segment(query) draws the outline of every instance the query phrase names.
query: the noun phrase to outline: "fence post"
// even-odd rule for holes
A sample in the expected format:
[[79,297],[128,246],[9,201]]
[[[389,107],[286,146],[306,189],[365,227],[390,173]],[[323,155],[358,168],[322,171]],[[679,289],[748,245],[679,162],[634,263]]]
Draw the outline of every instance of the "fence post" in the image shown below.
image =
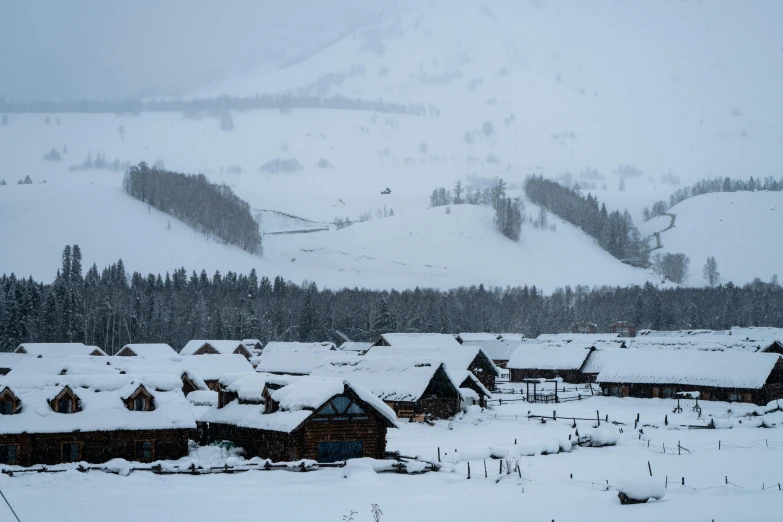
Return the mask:
[[515,438],[514,444],[516,445],[517,443],[517,439]]
[[719,444],[719,451],[721,448],[721,441],[719,440],[718,446]]
[[483,463],[484,464],[485,478],[488,478],[488,476],[486,464],[486,460],[484,460]]
[[648,438],[648,442],[647,446],[649,449],[650,445],[650,441]]
[[682,486],[686,485],[685,484],[685,480],[683,476],[682,478]]
[[600,426],[600,414],[598,410],[596,411],[597,417],[597,425]]
[[440,447],[438,447],[438,461],[440,464],[441,460],[441,454]]
[[468,460],[467,464],[468,472],[468,477],[467,475],[468,481],[471,477],[470,463]]
[[556,421],[556,410],[553,410],[553,420]]
[[678,441],[678,446],[677,444],[678,450],[678,455],[681,455],[681,450],[680,441]]
[[521,469],[518,463],[517,465],[517,469],[519,476],[520,480],[522,478],[521,475]]
[[665,489],[669,488],[668,487],[668,476],[667,474],[665,481]]
[[605,422],[609,423],[608,422],[608,414],[606,414],[605,417]]
[[727,476],[725,476],[725,477],[725,483],[727,486],[728,482]]
[[503,463],[502,458],[500,461],[499,472],[499,474],[502,475]]
[[664,442],[662,446],[663,448],[663,452],[666,453],[665,447],[665,443]]
[[648,461],[648,468],[650,476],[652,477],[652,474],[650,461]]
[[665,415],[665,425],[668,426],[668,415]]

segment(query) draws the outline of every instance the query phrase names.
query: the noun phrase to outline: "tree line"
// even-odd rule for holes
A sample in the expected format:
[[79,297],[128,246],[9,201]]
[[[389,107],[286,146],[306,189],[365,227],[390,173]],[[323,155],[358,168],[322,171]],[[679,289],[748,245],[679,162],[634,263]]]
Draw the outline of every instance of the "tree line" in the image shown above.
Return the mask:
[[128,169],[123,179],[123,189],[131,196],[181,220],[201,232],[237,246],[251,253],[262,254],[261,237],[258,224],[251,214],[249,204],[236,196],[226,184],[219,185],[209,182],[203,174],[189,175],[152,167],[143,162]]
[[577,186],[573,188],[566,187],[554,181],[546,179],[541,176],[528,176],[524,186],[527,197],[534,203],[576,226],[597,240],[600,246],[612,255],[623,262],[634,266],[645,267],[649,266],[649,255],[647,242],[640,234],[627,210],[622,213],[618,211],[608,212],[605,205],[589,193],[584,197]]
[[[433,106],[422,104],[405,104],[385,102],[381,99],[375,100],[354,99],[341,96],[321,97],[284,94],[256,94],[247,97],[225,96],[212,98],[182,99],[148,99],[53,101],[14,102],[0,97],[0,112],[9,113],[110,113],[133,114],[143,112],[182,112],[187,113],[210,112],[223,116],[227,111],[245,111],[263,109],[274,109],[289,113],[292,109],[332,109],[355,110],[417,115],[422,116],[436,112]],[[8,125],[8,117],[3,115],[3,125]]]
[[722,178],[705,179],[697,182],[693,185],[677,189],[670,197],[668,203],[662,199],[653,204],[652,208],[644,207],[643,214],[645,221],[664,214],[672,207],[690,198],[705,194],[719,192],[758,191],[783,191],[783,178],[776,180],[771,177],[755,179],[751,176],[748,180],[732,179],[728,177]]
[[281,277],[261,277],[253,270],[249,274],[190,272],[180,268],[164,275],[129,273],[121,260],[99,271],[95,264],[82,274],[82,258],[78,245],[63,250],[61,267],[51,284],[4,274],[0,279],[0,351],[11,351],[22,342],[83,342],[113,353],[129,342],[165,342],[178,349],[191,339],[232,339],[257,338],[263,341],[341,341],[338,330],[356,341],[370,341],[386,331],[455,333],[461,331],[520,332],[530,337],[566,331],[574,321],[587,320],[599,324],[604,332],[613,321],[626,320],[641,328],[672,330],[685,329],[725,329],[735,326],[783,326],[783,290],[775,278],[768,283],[757,280],[742,287],[729,284],[708,288],[658,289],[653,285],[622,287],[564,287],[547,294],[534,286],[486,288],[482,285],[443,290],[423,288],[391,292],[362,289],[319,289],[315,283],[296,284]]

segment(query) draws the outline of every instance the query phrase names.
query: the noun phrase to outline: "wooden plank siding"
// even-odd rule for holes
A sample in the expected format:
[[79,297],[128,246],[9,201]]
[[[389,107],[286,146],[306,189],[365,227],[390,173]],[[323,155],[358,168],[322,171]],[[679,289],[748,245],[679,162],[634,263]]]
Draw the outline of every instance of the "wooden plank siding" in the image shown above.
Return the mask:
[[62,444],[77,443],[80,447],[78,460],[99,464],[115,458],[122,458],[132,462],[136,460],[136,442],[152,442],[152,460],[175,460],[187,455],[190,430],[177,429],[175,430],[137,430],[52,433],[0,435],[0,446],[17,446],[17,465],[28,466],[40,464],[51,465],[62,463]]

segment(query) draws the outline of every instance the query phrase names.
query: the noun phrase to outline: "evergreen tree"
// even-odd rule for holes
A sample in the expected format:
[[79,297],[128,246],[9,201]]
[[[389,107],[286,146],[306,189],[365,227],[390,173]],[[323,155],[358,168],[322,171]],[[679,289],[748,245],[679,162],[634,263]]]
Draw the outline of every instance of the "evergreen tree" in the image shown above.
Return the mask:
[[710,287],[716,286],[719,282],[720,278],[720,272],[718,271],[718,267],[717,262],[714,257],[710,256],[707,259],[705,264],[703,268],[703,277]]

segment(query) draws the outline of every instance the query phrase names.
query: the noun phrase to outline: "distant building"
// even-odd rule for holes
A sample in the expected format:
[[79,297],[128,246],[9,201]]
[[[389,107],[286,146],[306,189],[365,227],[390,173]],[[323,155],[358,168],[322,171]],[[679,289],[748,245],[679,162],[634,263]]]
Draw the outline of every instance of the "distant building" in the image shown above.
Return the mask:
[[597,325],[593,323],[585,321],[581,321],[572,324],[570,328],[571,333],[586,334],[593,334],[597,333]]
[[179,352],[180,355],[204,355],[206,354],[219,355],[240,354],[249,359],[253,356],[252,352],[244,345],[242,341],[234,340],[190,340]]
[[609,328],[609,332],[618,334],[621,337],[636,337],[636,327],[631,323],[623,321],[617,321],[619,322],[612,323]]

